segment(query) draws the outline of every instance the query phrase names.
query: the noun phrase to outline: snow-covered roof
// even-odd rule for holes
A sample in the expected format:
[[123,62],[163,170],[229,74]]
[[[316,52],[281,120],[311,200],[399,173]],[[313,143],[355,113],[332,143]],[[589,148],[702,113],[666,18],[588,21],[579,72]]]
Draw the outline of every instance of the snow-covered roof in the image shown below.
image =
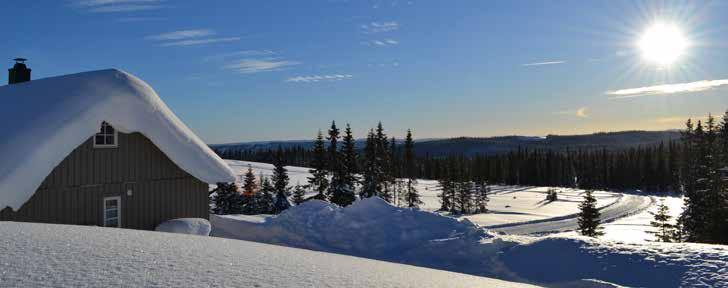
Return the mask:
[[122,133],[139,132],[147,137],[179,167],[193,176],[207,183],[232,182],[235,178],[230,168],[170,110],[147,83],[124,71],[110,69],[49,78],[0,87],[0,209],[9,206],[17,211],[32,195],[48,174],[76,148],[99,131],[100,124],[105,121]]

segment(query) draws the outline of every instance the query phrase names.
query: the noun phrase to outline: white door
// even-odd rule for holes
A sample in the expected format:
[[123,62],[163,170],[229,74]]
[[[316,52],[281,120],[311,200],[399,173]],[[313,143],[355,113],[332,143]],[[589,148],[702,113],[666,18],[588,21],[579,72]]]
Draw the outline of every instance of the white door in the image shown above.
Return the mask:
[[103,201],[103,227],[121,227],[121,197],[116,196],[114,197],[105,197]]

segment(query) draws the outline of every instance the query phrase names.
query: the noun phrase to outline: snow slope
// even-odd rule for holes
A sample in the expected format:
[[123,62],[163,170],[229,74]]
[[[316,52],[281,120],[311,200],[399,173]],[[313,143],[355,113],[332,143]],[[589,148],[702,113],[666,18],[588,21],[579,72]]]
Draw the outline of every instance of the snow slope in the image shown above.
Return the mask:
[[569,284],[580,283],[582,279],[596,279],[606,282],[632,287],[728,287],[728,250],[727,246],[686,243],[621,243],[574,236],[572,237],[555,237],[535,238],[525,241],[521,238],[522,244],[504,250],[501,259],[507,269],[521,278],[538,283],[546,283],[550,286],[563,287]]
[[0,222],[0,287],[536,287],[530,285],[353,257],[235,240],[123,229],[61,225]]
[[[405,208],[397,208],[378,198],[370,198],[355,202],[352,206],[344,208],[322,201],[311,200],[273,217],[226,215],[222,216],[212,215],[213,236],[232,238],[350,255],[448,270],[453,270],[484,276],[489,256],[492,252],[493,247],[480,245],[480,242],[491,237],[482,229],[466,220],[461,221],[434,213]],[[473,257],[480,254],[485,257]]]
[[48,174],[72,151],[99,131],[101,123],[105,121],[123,133],[139,132],[145,135],[179,167],[199,179],[209,183],[233,181],[234,177],[229,167],[179,119],[175,115],[148,84],[128,73],[114,69],[110,69],[48,78],[12,85],[0,86],[0,97],[4,102],[0,107],[0,183],[0,209],[8,206],[17,210],[30,198]]
[[213,236],[224,237],[352,255],[506,280],[541,284],[554,287],[609,287],[613,284],[643,287],[681,287],[690,286],[721,287],[728,286],[728,250],[725,246],[678,243],[635,243],[629,244],[575,236],[534,237],[511,235],[493,235],[465,220],[459,221],[439,214],[392,206],[377,198],[368,198],[345,208],[314,200],[292,208],[278,216],[212,216]]

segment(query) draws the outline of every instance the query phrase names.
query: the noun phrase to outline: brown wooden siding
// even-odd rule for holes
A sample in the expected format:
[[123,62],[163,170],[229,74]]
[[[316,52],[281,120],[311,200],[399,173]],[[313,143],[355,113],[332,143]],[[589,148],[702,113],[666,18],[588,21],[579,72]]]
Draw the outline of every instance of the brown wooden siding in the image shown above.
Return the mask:
[[[0,221],[15,221],[103,226],[103,197],[121,196],[121,205],[122,227],[127,228],[152,230],[163,221],[178,218],[209,218],[208,203],[208,185],[195,178],[182,170],[175,164],[147,138],[139,133],[126,134],[119,133],[118,148],[94,148],[92,139],[87,140],[66,157],[46,178],[30,200],[23,205],[16,213],[7,208],[0,212]],[[133,190],[131,196],[126,194],[129,189]]]

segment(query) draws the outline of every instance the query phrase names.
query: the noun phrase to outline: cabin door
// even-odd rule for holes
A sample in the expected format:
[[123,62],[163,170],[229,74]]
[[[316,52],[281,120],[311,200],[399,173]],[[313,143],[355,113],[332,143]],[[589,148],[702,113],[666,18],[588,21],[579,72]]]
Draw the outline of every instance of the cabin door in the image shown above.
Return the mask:
[[120,196],[115,196],[111,197],[105,197],[103,200],[103,227],[115,227],[120,228],[122,223],[121,222],[122,201]]

